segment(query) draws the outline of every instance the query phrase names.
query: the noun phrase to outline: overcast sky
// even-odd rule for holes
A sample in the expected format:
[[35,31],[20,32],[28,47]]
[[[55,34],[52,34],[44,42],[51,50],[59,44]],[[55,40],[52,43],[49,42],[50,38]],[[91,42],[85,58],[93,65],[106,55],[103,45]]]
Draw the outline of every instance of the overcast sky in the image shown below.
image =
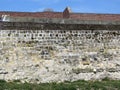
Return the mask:
[[25,12],[23,11],[31,12],[42,11],[46,8],[51,8],[55,11],[62,12],[66,6],[72,7],[71,8],[73,12],[91,13],[111,13],[120,14],[120,0],[0,0],[0,11],[21,11]]

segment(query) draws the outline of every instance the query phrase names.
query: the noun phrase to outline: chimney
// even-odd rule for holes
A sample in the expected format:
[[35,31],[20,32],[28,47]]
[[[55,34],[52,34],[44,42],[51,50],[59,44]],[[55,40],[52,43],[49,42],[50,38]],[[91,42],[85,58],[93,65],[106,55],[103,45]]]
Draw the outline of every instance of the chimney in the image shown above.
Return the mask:
[[69,18],[70,16],[71,11],[72,12],[70,8],[71,7],[66,7],[64,11],[63,12],[63,18]]

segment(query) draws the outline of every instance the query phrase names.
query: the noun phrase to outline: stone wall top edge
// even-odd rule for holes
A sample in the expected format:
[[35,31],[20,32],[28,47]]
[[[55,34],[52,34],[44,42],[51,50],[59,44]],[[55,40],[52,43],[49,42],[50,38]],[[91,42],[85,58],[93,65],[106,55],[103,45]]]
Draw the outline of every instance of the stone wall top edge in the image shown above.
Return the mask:
[[109,24],[103,25],[105,24],[64,24],[50,23],[39,23],[25,22],[0,22],[0,30],[4,30],[2,29],[7,30],[7,29],[12,30],[14,29],[15,30],[120,30],[120,25]]
[[20,18],[22,17],[17,18],[19,17],[16,18],[14,17],[10,17],[10,21],[13,22],[25,22],[38,23],[52,23],[65,24],[105,24],[103,25],[109,24],[118,25],[119,24],[120,26],[120,21],[114,21],[106,20],[108,21],[98,20],[85,20],[73,19],[69,18],[67,19],[63,18],[65,19],[57,18],[31,18],[27,17],[23,18],[24,17]]

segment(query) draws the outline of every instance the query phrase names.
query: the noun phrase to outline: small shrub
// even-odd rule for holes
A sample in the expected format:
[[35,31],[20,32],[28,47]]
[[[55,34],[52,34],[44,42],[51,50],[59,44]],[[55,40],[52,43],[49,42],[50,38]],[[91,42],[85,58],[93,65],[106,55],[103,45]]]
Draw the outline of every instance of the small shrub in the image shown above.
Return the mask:
[[0,83],[6,83],[6,81],[4,80],[0,80]]
[[103,81],[110,81],[110,78],[106,77],[101,80]]
[[12,82],[22,82],[19,80],[15,80]]

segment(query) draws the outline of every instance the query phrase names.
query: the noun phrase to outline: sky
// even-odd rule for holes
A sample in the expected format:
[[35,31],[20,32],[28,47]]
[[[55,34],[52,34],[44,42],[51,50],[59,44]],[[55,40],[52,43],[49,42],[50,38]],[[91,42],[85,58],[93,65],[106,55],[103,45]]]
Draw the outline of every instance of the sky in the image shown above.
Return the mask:
[[120,0],[0,0],[0,11],[12,11],[27,12],[40,12],[47,8],[50,8],[54,10],[54,11],[61,12],[68,6],[72,9],[72,12],[87,13],[107,13],[120,14]]

